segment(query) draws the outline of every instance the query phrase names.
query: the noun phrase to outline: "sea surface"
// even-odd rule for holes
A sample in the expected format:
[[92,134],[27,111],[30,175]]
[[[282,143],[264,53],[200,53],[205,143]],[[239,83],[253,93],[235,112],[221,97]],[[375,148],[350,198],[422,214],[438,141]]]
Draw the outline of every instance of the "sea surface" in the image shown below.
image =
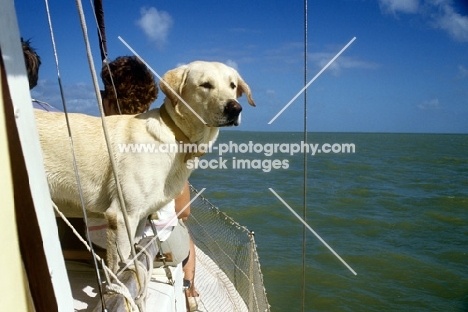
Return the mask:
[[[322,153],[286,153],[287,148],[304,141],[304,133],[270,133],[222,131],[213,151],[201,159],[211,160],[212,169],[197,169],[192,175],[190,181],[197,189],[206,188],[203,195],[224,212],[255,233],[262,271],[271,311],[300,311],[304,300],[305,311],[468,311],[468,135],[434,134],[308,133],[306,143],[317,144]],[[302,268],[303,225],[274,194],[272,190],[302,217],[305,209],[306,221],[343,259],[358,275],[353,274],[307,229],[305,244],[305,274]],[[248,160],[251,169],[233,168],[233,160],[239,166],[238,160]],[[259,150],[273,146],[276,142],[278,150],[268,157]],[[354,152],[338,152],[342,143],[354,144]],[[231,152],[219,156],[219,148],[231,142]],[[234,146],[248,148],[249,141],[252,148],[251,153],[234,150]],[[268,163],[273,164],[276,158],[276,167],[268,171]]]

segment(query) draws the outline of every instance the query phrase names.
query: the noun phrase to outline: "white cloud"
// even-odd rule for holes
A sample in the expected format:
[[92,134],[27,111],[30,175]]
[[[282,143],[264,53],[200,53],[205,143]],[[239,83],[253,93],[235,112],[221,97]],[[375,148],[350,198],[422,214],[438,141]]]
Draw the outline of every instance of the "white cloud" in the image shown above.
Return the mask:
[[447,32],[455,41],[468,42],[468,17],[460,14],[456,12],[453,6],[453,1],[449,0],[424,0],[421,5],[418,0],[379,0],[381,10],[385,13],[391,13],[395,16],[397,13],[416,14],[420,14],[432,27],[441,29]]
[[[98,110],[96,95],[93,87],[91,84],[83,83],[78,83],[71,85],[64,85],[64,94],[68,112],[77,112],[96,115]],[[31,91],[31,96],[38,100],[46,102],[59,110],[63,110],[63,104],[58,83],[44,79],[40,79],[37,86]]]
[[435,27],[440,28],[448,32],[451,37],[457,41],[468,42],[468,16],[463,16],[454,11],[454,8],[447,3],[440,3],[442,13],[434,16],[435,24],[434,22]]
[[430,99],[432,100],[427,100],[422,103],[418,105],[418,109],[419,108],[423,110],[437,110],[441,108],[440,104],[438,99]]
[[172,18],[167,12],[163,11],[158,11],[155,7],[146,8],[144,7],[140,9],[141,17],[136,23],[137,25],[141,27],[148,39],[156,44],[157,48],[161,49],[165,44],[167,39],[168,33],[173,24]]
[[[354,68],[363,69],[374,69],[378,67],[378,65],[374,63],[362,61],[356,59],[348,56],[340,55],[327,69],[327,71],[331,71],[334,75],[340,74],[343,69],[350,69]],[[318,68],[322,69],[336,54],[324,52],[318,52],[316,53],[309,53],[308,59],[314,63]]]
[[263,94],[259,95],[259,101],[261,98],[261,101],[271,105],[273,105],[277,104],[279,100],[278,97],[276,90],[272,89],[266,89]]
[[468,77],[468,69],[467,69],[462,65],[458,65],[458,78],[463,78]]
[[380,7],[383,12],[395,14],[399,12],[406,13],[417,13],[419,9],[419,0],[379,0]]
[[238,71],[238,64],[234,61],[230,59],[228,59],[225,64],[228,66],[232,67],[233,68]]

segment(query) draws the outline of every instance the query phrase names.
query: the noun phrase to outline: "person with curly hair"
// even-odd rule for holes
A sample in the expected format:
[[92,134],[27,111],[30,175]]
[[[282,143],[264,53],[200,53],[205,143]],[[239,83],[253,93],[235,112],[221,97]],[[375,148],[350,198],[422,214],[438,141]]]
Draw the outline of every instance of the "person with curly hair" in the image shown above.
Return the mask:
[[36,50],[32,47],[29,39],[25,41],[21,37],[21,40],[23,51],[28,78],[30,91],[37,85],[39,73],[39,69],[41,62],[40,56],[36,52]]
[[104,64],[101,72],[101,76],[104,86],[104,91],[102,92],[103,104],[105,115],[126,114],[136,114],[146,112],[149,108],[152,102],[156,100],[158,93],[158,89],[152,73],[147,69],[146,65],[135,56],[122,56],[107,64]]
[[[39,74],[39,69],[41,64],[41,60],[35,49],[31,45],[31,43],[29,39],[25,41],[21,37],[21,41],[27,74],[28,77],[29,87],[30,90],[37,86]],[[34,108],[48,111],[59,112],[56,108],[47,103],[36,99],[32,99],[32,103]]]

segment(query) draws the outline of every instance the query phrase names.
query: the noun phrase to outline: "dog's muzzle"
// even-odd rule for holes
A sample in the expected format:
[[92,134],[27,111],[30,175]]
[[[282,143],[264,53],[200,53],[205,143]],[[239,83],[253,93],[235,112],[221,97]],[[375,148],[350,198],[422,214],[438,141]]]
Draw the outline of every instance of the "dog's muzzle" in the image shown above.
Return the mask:
[[242,106],[236,101],[235,100],[231,100],[225,105],[224,110],[224,115],[227,121],[228,121],[227,125],[231,125],[238,126],[240,123],[240,114],[242,110]]

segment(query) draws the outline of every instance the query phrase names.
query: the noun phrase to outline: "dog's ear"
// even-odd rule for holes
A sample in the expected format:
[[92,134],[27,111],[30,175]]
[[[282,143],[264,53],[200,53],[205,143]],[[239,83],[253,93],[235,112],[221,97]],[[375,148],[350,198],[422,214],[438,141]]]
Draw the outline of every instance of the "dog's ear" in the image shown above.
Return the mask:
[[182,94],[182,90],[185,84],[187,76],[188,70],[188,65],[184,65],[166,72],[159,83],[161,91],[169,98],[174,106],[178,103],[180,95]]
[[252,97],[250,88],[244,80],[238,74],[238,80],[237,97],[241,97],[244,93],[246,94],[248,101],[248,102],[250,105],[255,107],[256,105]]

